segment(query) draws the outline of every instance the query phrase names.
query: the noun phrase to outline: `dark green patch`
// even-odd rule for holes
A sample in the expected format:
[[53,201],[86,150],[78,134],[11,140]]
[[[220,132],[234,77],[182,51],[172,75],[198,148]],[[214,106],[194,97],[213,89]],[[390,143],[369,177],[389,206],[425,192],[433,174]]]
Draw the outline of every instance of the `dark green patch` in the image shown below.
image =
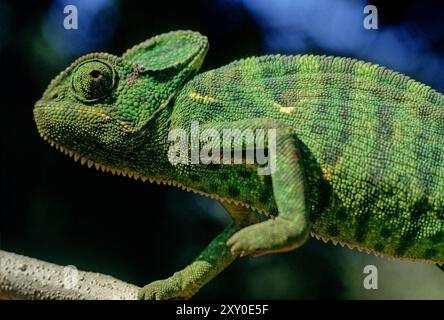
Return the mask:
[[393,125],[393,118],[389,108],[391,108],[388,106],[383,104],[378,107],[377,112],[378,125],[377,126],[377,132],[379,140],[377,141],[384,141],[382,142],[390,141],[392,140],[394,132]]
[[401,237],[400,242],[398,246],[395,250],[396,254],[400,256],[403,256],[408,248],[413,245],[416,240],[416,237],[419,231],[419,229],[414,221],[411,221],[412,225],[416,226],[415,227],[407,232]]
[[268,203],[271,199],[273,195],[273,191],[271,183],[270,183],[266,185],[265,186],[261,192],[259,198],[259,202],[263,204],[264,204]]
[[439,232],[434,235],[430,237],[431,244],[432,243],[441,243],[441,242],[444,237],[444,232]]
[[431,248],[427,249],[424,253],[424,258],[427,259],[432,259],[436,256],[438,255],[438,250],[434,248]]
[[266,109],[262,108],[258,108],[257,105],[254,105],[254,108],[250,107],[249,111],[251,114],[251,118],[263,118],[265,114],[264,111]]
[[380,252],[382,252],[384,250],[385,246],[385,244],[381,243],[376,243],[374,246],[375,251]]
[[228,195],[233,198],[234,198],[238,197],[240,193],[239,189],[235,186],[229,186],[228,189]]
[[201,180],[200,176],[193,174],[191,175],[190,176],[190,180],[193,182],[200,182]]
[[443,161],[443,156],[442,151],[438,146],[434,145],[432,147],[431,154],[430,152],[432,162],[435,163],[439,164],[440,163]]
[[361,212],[357,219],[356,225],[355,240],[359,243],[361,243],[365,241],[367,235],[371,230],[369,223],[372,215],[372,213],[376,199],[376,196],[372,195],[369,195],[368,199],[364,208]]
[[209,192],[213,193],[217,193],[219,189],[218,184],[214,182],[210,182],[208,186],[209,190]]
[[328,226],[328,227],[326,231],[327,235],[331,237],[335,237],[335,236],[339,235],[339,231],[336,225],[332,225]]
[[328,132],[328,128],[325,126],[319,123],[316,123],[315,121],[311,127],[311,132],[314,134],[322,135],[327,133]]
[[338,211],[336,215],[336,218],[342,221],[345,221],[349,215],[347,215],[347,212],[345,208],[342,208],[344,209]]
[[388,228],[385,227],[381,230],[380,234],[383,239],[387,239],[387,238],[391,237],[392,233],[392,231]]
[[410,229],[403,235],[400,241],[400,245],[396,249],[396,253],[399,255],[403,255],[408,248],[413,245],[416,240],[418,235],[421,230],[420,225],[420,219],[423,213],[428,211],[422,211],[425,210],[429,210],[429,206],[427,197],[423,197],[415,203],[410,214],[410,218],[409,221],[410,225]]
[[228,172],[224,171],[221,171],[219,174],[219,176],[221,180],[227,180],[229,176],[228,177]]
[[322,214],[327,207],[331,204],[332,196],[332,188],[329,182],[323,179],[321,179],[319,185],[318,190],[318,203],[317,203],[315,212],[312,217],[312,222],[314,223],[318,218],[322,216]]
[[244,178],[250,178],[252,173],[250,169],[249,171],[247,168],[242,167],[242,168],[238,170],[238,173],[239,177]]
[[411,220],[416,221],[418,221],[422,215],[428,212],[432,209],[426,196],[424,196],[415,203],[413,209],[411,216]]
[[370,210],[365,210],[359,217],[358,219],[356,231],[355,236],[355,240],[359,243],[363,243],[369,230],[368,223],[370,219]]
[[399,256],[403,256],[409,247],[411,243],[411,241],[410,239],[406,239],[402,238],[399,244],[395,250],[396,255]]

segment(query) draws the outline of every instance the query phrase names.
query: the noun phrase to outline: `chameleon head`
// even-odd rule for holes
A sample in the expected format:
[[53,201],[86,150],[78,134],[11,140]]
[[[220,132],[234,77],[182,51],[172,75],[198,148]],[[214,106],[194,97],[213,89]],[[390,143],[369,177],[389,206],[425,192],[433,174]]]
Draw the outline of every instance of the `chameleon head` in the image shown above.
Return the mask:
[[199,70],[208,47],[207,39],[198,33],[189,31],[176,31],[154,37],[132,48],[120,57],[104,53],[89,54],[78,59],[52,81],[34,108],[34,118],[40,135],[58,148],[83,162],[115,168],[123,167],[122,159],[128,158],[129,154],[141,147],[143,137],[150,128],[150,122],[160,110],[166,106],[188,79]]

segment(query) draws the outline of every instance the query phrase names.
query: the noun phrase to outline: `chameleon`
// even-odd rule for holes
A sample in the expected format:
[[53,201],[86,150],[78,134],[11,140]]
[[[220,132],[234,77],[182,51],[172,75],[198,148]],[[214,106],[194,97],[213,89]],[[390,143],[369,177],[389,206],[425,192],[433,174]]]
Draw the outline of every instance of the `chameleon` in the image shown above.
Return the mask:
[[[32,111],[39,134],[53,146],[82,163],[105,172],[170,185],[210,197],[220,202],[233,219],[188,266],[165,279],[152,282],[140,289],[139,299],[189,299],[240,256],[250,256],[290,251],[302,246],[310,235],[340,245],[395,259],[434,264],[442,268],[444,261],[444,96],[431,88],[402,74],[378,65],[349,58],[319,55],[269,55],[240,59],[219,68],[198,73],[209,47],[208,38],[195,31],[180,30],[157,35],[129,49],[120,57],[106,53],[93,53],[82,56],[52,80]],[[200,129],[228,130],[275,130],[263,140],[275,142],[262,148],[275,159],[275,169],[260,175],[260,164],[241,162],[173,163],[169,153],[175,142],[170,139],[170,133],[177,129],[188,130],[197,121]],[[242,155],[252,148],[243,135],[236,135]],[[191,146],[188,140],[179,144],[189,152]],[[190,160],[190,153],[182,153],[183,159]]]

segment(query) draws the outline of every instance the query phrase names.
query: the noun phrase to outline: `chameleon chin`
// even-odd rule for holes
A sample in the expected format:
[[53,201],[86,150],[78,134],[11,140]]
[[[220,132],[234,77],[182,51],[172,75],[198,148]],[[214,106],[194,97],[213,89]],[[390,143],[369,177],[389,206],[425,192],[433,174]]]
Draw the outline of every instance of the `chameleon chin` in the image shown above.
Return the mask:
[[[334,243],[397,259],[444,265],[444,96],[423,84],[380,66],[346,58],[310,55],[253,57],[236,61],[214,70],[197,74],[208,48],[207,38],[196,32],[176,31],[154,37],[132,48],[119,57],[104,53],[94,53],[81,57],[53,80],[34,108],[34,117],[40,135],[52,145],[88,166],[133,178],[164,183],[209,196],[221,202],[234,221],[189,265],[166,279],[150,283],[140,291],[140,299],[166,299],[189,298],[239,256],[289,251],[301,246],[310,234]],[[211,165],[186,163],[174,165],[168,161],[169,133],[172,129],[189,128],[192,121],[199,121],[202,128],[242,130],[276,129],[276,169],[268,176],[259,176],[254,165],[232,164]],[[265,213],[270,219],[260,222],[257,213]]]

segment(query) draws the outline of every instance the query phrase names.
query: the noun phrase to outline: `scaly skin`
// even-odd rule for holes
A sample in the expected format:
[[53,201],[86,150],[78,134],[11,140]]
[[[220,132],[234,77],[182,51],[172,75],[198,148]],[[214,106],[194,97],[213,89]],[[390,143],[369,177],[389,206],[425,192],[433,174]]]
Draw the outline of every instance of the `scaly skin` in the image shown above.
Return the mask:
[[[350,59],[324,56],[267,56],[236,61],[226,66],[196,76],[208,48],[207,38],[195,32],[177,31],[154,37],[128,51],[121,58],[99,52],[81,57],[52,81],[42,98],[35,105],[34,116],[40,134],[51,143],[76,159],[102,170],[169,184],[210,196],[220,201],[233,219],[233,223],[217,236],[194,262],[168,279],[153,282],[141,290],[140,297],[147,299],[189,298],[240,255],[288,251],[302,245],[310,232],[318,237],[377,254],[402,259],[443,265],[444,258],[444,96],[419,82],[379,66]],[[172,129],[189,129],[192,121],[198,121],[201,129],[276,129],[276,170],[269,175],[257,175],[257,164],[172,164],[167,156],[171,143],[167,138]],[[271,219],[260,222],[256,212],[266,213]]]

